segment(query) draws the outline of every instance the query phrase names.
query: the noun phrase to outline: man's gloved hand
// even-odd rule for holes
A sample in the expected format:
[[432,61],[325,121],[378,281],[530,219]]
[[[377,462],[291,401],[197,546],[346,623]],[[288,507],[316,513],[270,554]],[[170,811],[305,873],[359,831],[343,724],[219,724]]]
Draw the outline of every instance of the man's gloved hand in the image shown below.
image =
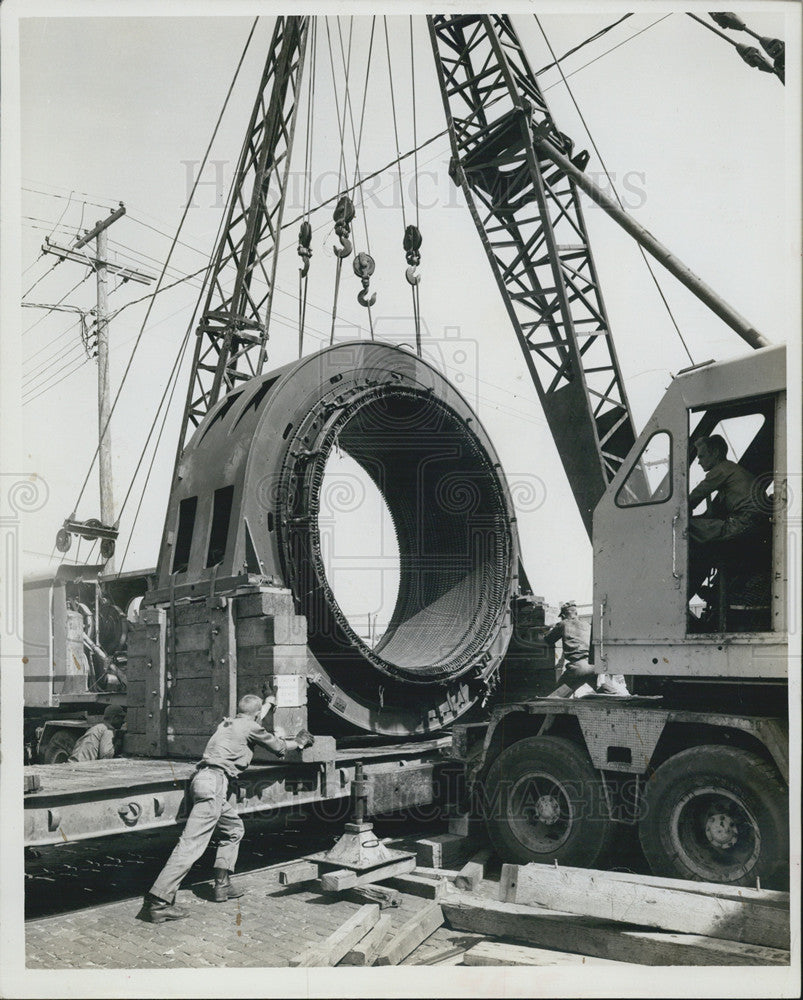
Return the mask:
[[304,729],[303,729],[298,732],[294,738],[299,748],[302,749],[310,747],[314,744],[315,740],[311,733]]

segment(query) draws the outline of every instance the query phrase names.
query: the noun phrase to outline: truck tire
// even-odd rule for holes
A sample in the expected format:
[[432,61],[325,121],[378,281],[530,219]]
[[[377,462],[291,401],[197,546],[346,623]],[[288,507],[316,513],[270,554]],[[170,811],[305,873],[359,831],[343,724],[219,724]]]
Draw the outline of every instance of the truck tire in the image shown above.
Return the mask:
[[67,730],[57,730],[39,750],[40,762],[46,764],[65,763],[73,750],[78,739],[82,733],[80,732],[75,735]]
[[773,766],[758,756],[742,749],[712,745],[705,745],[685,750],[660,765],[648,783],[644,800],[644,813],[639,825],[639,836],[644,853],[654,874],[669,877],[743,885],[756,885],[756,879],[768,880],[788,861],[788,795]]
[[610,817],[599,776],[583,750],[568,739],[544,736],[523,739],[505,749],[494,761],[483,784],[484,799],[481,803],[490,840],[502,861],[518,863],[542,862],[591,867],[608,849],[615,829]]

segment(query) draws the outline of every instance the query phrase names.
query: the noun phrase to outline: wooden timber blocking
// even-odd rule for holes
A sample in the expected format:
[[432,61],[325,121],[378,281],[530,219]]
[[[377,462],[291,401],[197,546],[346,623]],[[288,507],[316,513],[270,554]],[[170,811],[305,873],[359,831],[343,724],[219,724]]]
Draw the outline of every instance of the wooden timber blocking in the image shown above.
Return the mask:
[[473,855],[460,871],[455,879],[455,886],[459,889],[473,891],[477,889],[484,876],[486,866],[492,855],[491,848],[485,848]]
[[380,916],[379,906],[375,904],[367,904],[362,906],[342,925],[332,934],[323,941],[311,946],[288,963],[292,967],[308,967],[333,966],[340,962],[369,931],[379,922]]
[[627,963],[575,954],[492,940],[485,940],[477,943],[463,954],[463,964],[467,966],[572,966],[576,967],[589,966],[614,966],[625,968]]
[[477,846],[476,840],[472,837],[445,833],[426,838],[418,839],[414,843],[418,864],[423,867],[438,868],[455,868],[460,866]]
[[435,879],[417,874],[413,872],[388,878],[386,882],[389,886],[402,892],[433,900],[439,900],[451,893],[453,889],[451,884],[445,876]]
[[509,902],[531,904],[586,916],[636,924],[663,930],[694,934],[781,949],[789,948],[789,910],[746,899],[712,896],[703,891],[691,896],[687,888],[679,890],[669,884],[657,885],[648,877],[638,881],[627,881],[609,877],[606,872],[538,864],[518,865],[504,864],[500,884],[500,898]]
[[392,917],[388,914],[382,914],[376,924],[344,957],[339,964],[343,966],[370,966],[374,964],[392,931]]
[[375,964],[380,966],[397,965],[443,924],[444,916],[440,905],[436,902],[430,902],[416,912],[396,931],[379,956]]
[[277,696],[277,705],[266,722],[279,736],[292,736],[307,725],[307,641],[306,618],[296,614],[292,595],[288,589],[255,585],[249,592],[187,601],[142,610],[139,621],[130,627],[128,642],[128,713],[125,752],[148,756],[201,756],[209,737],[223,717],[234,715],[239,698],[248,693],[261,695],[264,684]]
[[445,918],[452,928],[527,943],[543,948],[649,966],[676,965],[790,965],[790,952],[783,950],[690,934],[649,931],[609,921],[580,917],[576,914],[505,902],[481,899],[469,894],[462,894],[461,898],[441,902]]

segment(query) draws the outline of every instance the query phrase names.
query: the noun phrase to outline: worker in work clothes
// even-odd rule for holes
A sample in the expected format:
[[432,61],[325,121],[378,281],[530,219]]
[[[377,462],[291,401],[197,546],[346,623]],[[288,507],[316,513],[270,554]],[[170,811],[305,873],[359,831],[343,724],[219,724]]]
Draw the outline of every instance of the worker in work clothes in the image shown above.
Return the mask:
[[216,832],[217,851],[214,863],[214,900],[219,903],[241,896],[243,891],[231,885],[230,874],[234,869],[244,829],[243,823],[229,800],[236,779],[251,764],[254,746],[263,746],[280,758],[288,749],[309,747],[315,739],[303,729],[295,738],[281,739],[263,728],[262,720],[276,703],[275,696],[268,695],[263,702],[258,695],[246,695],[239,701],[236,718],[224,718],[211,738],[192,778],[190,788],[192,807],[179,841],[145,899],[138,917],[149,922],[158,923],[185,917],[187,913],[175,905],[175,896],[181,882],[192,866],[204,852]]
[[690,517],[688,535],[692,544],[690,554],[690,585],[694,593],[704,577],[706,571],[722,552],[722,543],[729,543],[738,539],[746,540],[756,535],[767,521],[767,515],[760,507],[761,498],[755,477],[740,465],[727,459],[727,444],[721,436],[715,435],[694,441],[698,462],[706,474],[702,482],[691,491],[689,497],[690,512],[706,500],[706,513]]
[[568,601],[560,606],[560,619],[543,638],[548,644],[553,645],[560,639],[562,643],[563,655],[566,666],[559,679],[559,687],[547,697],[554,698],[581,697],[594,692],[595,688],[599,693],[621,695],[629,695],[623,676],[602,674],[597,677],[596,672],[589,662],[590,637],[590,626],[578,617],[576,602]]
[[104,712],[103,721],[91,727],[80,737],[68,759],[70,763],[114,758],[116,752],[125,718],[125,709],[120,706],[108,705]]

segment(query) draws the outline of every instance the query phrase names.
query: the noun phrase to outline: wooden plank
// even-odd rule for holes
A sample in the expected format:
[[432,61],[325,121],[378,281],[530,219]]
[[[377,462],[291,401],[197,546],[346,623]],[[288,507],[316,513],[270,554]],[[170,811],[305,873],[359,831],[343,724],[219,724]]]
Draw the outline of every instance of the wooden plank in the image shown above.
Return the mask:
[[492,851],[488,848],[477,852],[461,870],[455,879],[456,888],[472,891],[476,890],[483,878],[484,878],[485,868],[492,855]]
[[332,934],[323,941],[311,946],[288,963],[292,967],[303,967],[334,966],[379,922],[380,916],[379,906],[375,904],[365,904]]
[[781,949],[789,948],[789,913],[779,908],[753,902],[696,894],[650,884],[608,878],[606,872],[534,864],[522,865],[503,865],[499,896],[509,902],[537,905],[590,917],[636,924],[663,930],[702,935]]
[[627,963],[563,952],[491,940],[486,940],[477,943],[464,953],[463,962],[466,966],[614,966],[625,968]]
[[184,735],[167,734],[166,755],[171,757],[188,758],[198,761],[201,757],[212,734],[211,729],[204,734]]
[[208,739],[222,718],[209,707],[174,707],[170,705],[168,720],[168,736],[172,730],[173,736],[188,735],[200,735],[206,733]]
[[200,676],[191,678],[183,677],[174,681],[170,690],[170,704],[171,710],[179,707],[190,708],[207,708],[212,703],[213,695],[213,684],[211,676]]
[[288,645],[266,645],[249,647],[243,646],[238,647],[238,663],[244,672],[267,678],[272,675],[279,674],[306,674],[308,670],[308,655],[306,645]]
[[485,837],[485,829],[484,822],[481,818],[473,816],[469,814],[457,814],[449,817],[449,833],[460,836],[469,837],[477,839]]
[[312,880],[317,878],[319,870],[317,864],[309,862],[302,861],[287,866],[279,870],[278,875],[280,885],[290,885]]
[[210,656],[212,660],[212,699],[210,703],[214,715],[219,718],[232,717],[236,714],[237,698],[237,652],[232,603],[227,601],[224,607],[210,609],[211,631],[211,641]]
[[269,588],[254,593],[241,595],[235,598],[237,618],[244,618],[264,615],[291,614],[295,612],[294,600],[289,589],[279,588]]
[[408,858],[375,868],[361,874],[349,869],[339,869],[323,873],[320,879],[320,889],[324,892],[337,892],[386,880],[387,878],[407,873],[415,869],[415,858]]
[[380,909],[397,908],[401,905],[402,895],[398,890],[377,884],[359,886],[347,891],[342,898],[362,904],[371,902],[379,905]]
[[405,922],[394,934],[392,938],[386,945],[377,959],[375,965],[380,966],[397,965],[444,923],[443,913],[440,905],[434,901],[422,907]]
[[167,753],[166,728],[168,707],[166,683],[167,671],[167,613],[161,608],[150,608],[141,612],[141,622],[148,639],[150,652],[147,658],[144,679],[144,723],[148,752],[156,756],[163,755]]
[[339,964],[343,966],[356,966],[365,967],[372,966],[378,957],[392,929],[392,917],[388,914],[382,914],[377,923],[354,948],[347,953]]
[[790,893],[782,891],[751,887],[685,880],[661,877],[652,875],[639,875],[634,873],[609,871],[605,873],[607,879],[641,884],[672,889],[712,897],[748,902],[755,902],[778,907],[789,910],[790,906]]
[[405,893],[433,900],[440,900],[453,891],[451,883],[445,878],[434,879],[413,873],[393,877],[386,880],[386,884]]
[[206,599],[202,599],[189,602],[176,602],[175,607],[175,616],[177,626],[184,626],[195,625],[209,622],[209,609],[206,603]]
[[453,881],[459,873],[459,869],[438,868],[416,865],[414,872],[417,875],[431,879],[448,879]]
[[475,842],[466,837],[446,833],[414,841],[418,864],[424,867],[441,868],[455,868],[461,865],[476,846]]
[[173,666],[173,677],[175,683],[184,680],[191,680],[199,678],[212,678],[212,664],[208,650],[206,651],[188,651],[176,653],[172,658]]
[[633,929],[615,922],[580,918],[575,914],[492,900],[478,900],[473,895],[441,903],[446,920],[452,928],[512,939],[546,948],[643,965],[788,965],[791,959],[788,951],[694,935]]
[[307,626],[306,617],[290,613],[278,613],[272,616],[262,616],[239,618],[237,626],[237,641],[240,648],[268,645],[306,646],[307,638]]
[[208,621],[192,625],[177,625],[175,629],[175,653],[190,652],[206,652],[210,651],[211,635],[211,627]]

